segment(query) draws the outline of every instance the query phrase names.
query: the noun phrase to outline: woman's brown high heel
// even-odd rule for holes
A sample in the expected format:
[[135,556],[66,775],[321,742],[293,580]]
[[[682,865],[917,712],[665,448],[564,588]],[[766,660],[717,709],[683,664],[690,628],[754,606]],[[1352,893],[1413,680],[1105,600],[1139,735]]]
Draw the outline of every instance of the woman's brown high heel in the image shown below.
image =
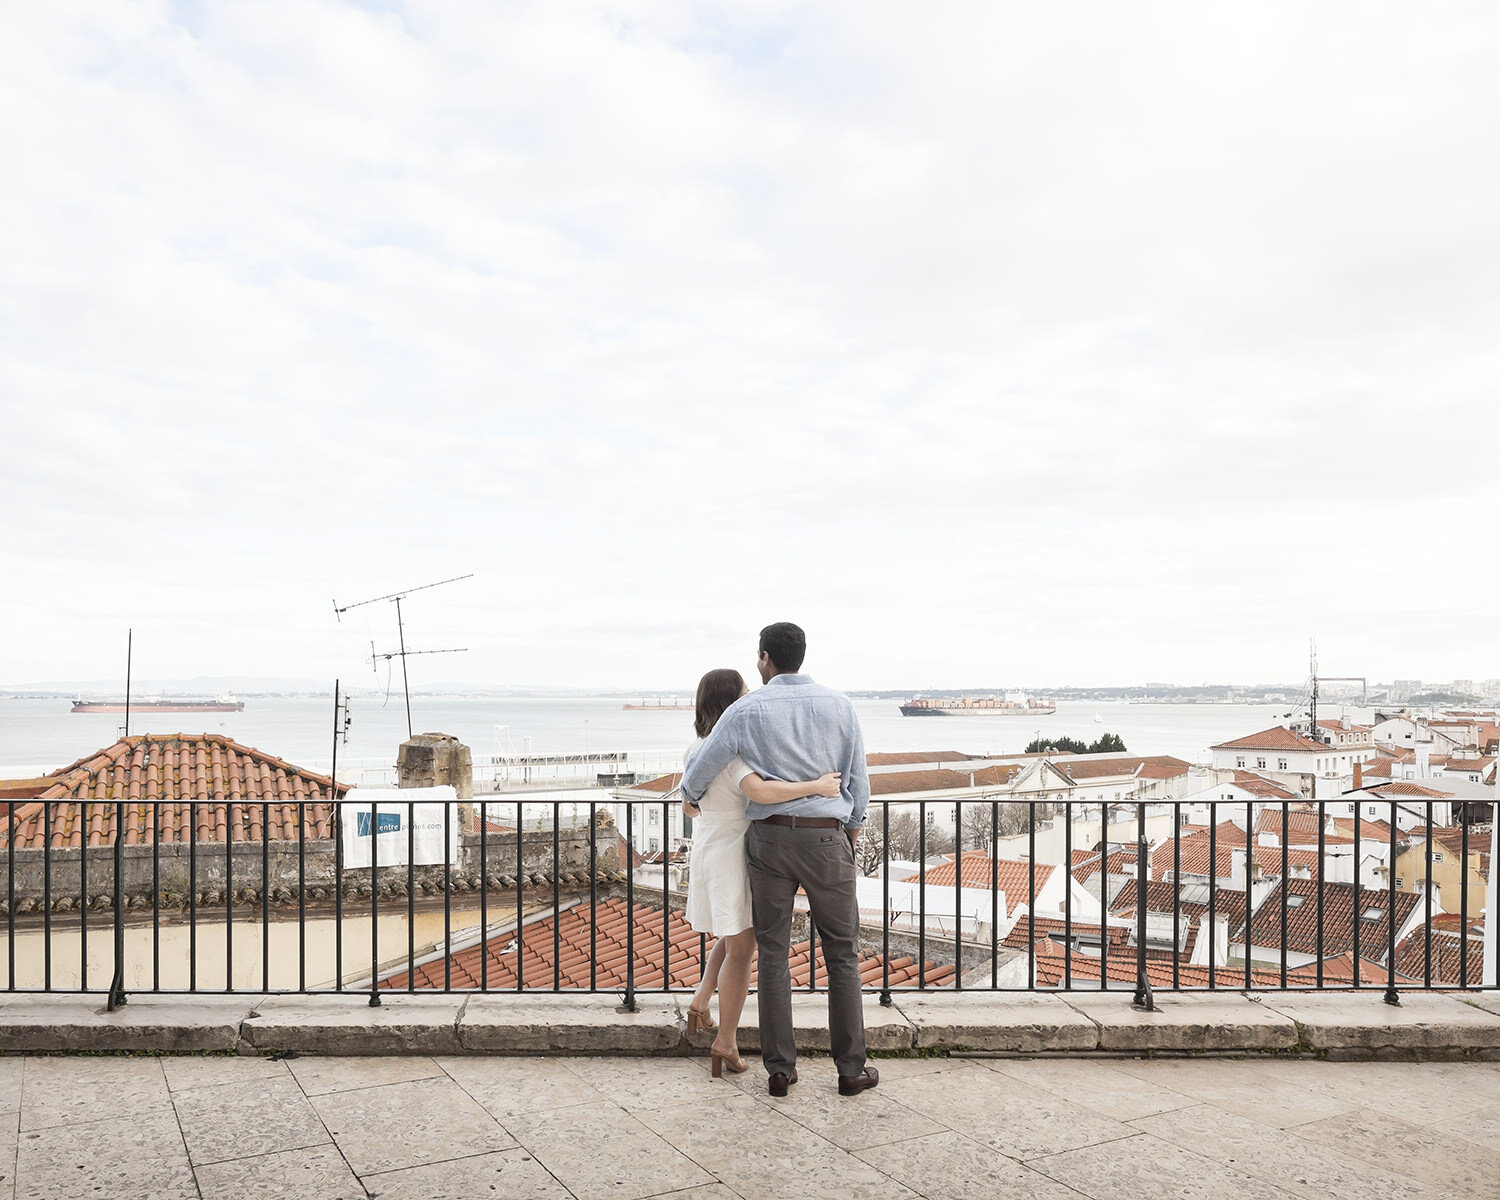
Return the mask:
[[722,1078],[722,1069],[726,1068],[733,1073],[742,1073],[748,1069],[748,1062],[743,1057],[736,1055],[732,1057],[722,1054],[717,1051],[711,1051],[711,1077],[716,1078]]
[[700,1030],[713,1032],[717,1027],[707,1009],[700,1010],[689,1005],[687,1012],[687,1033],[690,1038]]

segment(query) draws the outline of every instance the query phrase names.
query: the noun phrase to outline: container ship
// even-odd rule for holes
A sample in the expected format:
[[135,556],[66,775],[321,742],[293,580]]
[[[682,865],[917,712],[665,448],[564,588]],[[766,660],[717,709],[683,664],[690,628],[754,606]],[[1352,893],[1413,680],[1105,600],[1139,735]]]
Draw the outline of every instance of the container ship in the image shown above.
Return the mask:
[[1054,714],[1057,708],[1051,701],[1012,693],[1004,698],[991,696],[948,699],[917,696],[900,705],[900,712],[905,716],[1039,716]]
[[[232,695],[225,695],[212,700],[131,699],[128,707],[130,712],[231,712],[242,711],[245,707],[244,702],[236,700]],[[71,711],[75,713],[123,713],[128,710],[125,701],[87,701],[80,699],[73,703]]]
[[670,698],[663,700],[656,698],[650,698],[638,703],[626,703],[621,706],[625,711],[695,711],[695,703],[691,701],[685,701],[678,698]]

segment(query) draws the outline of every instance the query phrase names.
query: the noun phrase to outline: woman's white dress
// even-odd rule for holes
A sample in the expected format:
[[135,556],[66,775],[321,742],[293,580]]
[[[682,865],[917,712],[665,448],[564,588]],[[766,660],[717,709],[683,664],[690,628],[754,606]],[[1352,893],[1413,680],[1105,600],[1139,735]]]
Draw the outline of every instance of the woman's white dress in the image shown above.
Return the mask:
[[[737,756],[712,780],[700,801],[700,816],[694,818],[685,917],[694,930],[720,937],[738,933],[752,926],[750,891],[746,861],[745,840],[749,822],[745,815],[746,798],[739,788],[740,781],[754,772]],[[700,738],[687,750],[688,759],[702,745]]]

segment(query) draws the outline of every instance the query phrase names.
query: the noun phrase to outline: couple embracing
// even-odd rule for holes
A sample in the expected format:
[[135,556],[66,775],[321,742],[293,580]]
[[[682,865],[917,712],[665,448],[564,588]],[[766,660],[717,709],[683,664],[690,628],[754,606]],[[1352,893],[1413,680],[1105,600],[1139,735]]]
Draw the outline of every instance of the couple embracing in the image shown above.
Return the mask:
[[800,627],[783,621],[761,630],[757,666],[764,687],[749,695],[738,672],[720,669],[704,675],[697,692],[695,727],[700,739],[690,750],[681,785],[685,810],[695,821],[686,916],[694,929],[717,937],[689,1009],[689,1031],[714,1028],[708,1004],[717,988],[721,1016],[712,1051],[712,1072],[746,1070],[735,1040],[757,947],[760,1044],[771,1096],[784,1096],[797,1079],[789,958],[794,902],[799,889],[805,893],[826,962],[830,1051],[838,1070],[840,1095],[854,1095],[877,1085],[878,1071],[866,1065],[858,939],[859,927],[854,843],[866,818],[869,788],[861,730],[849,698],[800,674],[807,644]]

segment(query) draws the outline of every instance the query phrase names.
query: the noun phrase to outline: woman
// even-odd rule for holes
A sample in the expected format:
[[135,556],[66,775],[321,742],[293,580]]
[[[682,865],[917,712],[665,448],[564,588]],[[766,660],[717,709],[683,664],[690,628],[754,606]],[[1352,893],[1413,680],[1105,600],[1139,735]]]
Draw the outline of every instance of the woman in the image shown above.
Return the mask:
[[[736,1038],[756,950],[745,849],[748,820],[745,814],[746,797],[760,804],[778,804],[810,795],[833,796],[840,792],[840,774],[831,772],[812,782],[766,781],[737,757],[710,784],[696,808],[684,803],[683,812],[694,819],[685,916],[694,930],[717,937],[705,964],[702,979],[688,1009],[688,1033],[716,1029],[708,1008],[715,989],[719,992],[721,1025],[711,1048],[711,1074],[717,1078],[725,1067],[736,1074],[747,1069],[747,1062],[738,1054]],[[747,691],[742,675],[731,669],[715,669],[702,676],[696,694],[695,732],[699,735],[686,754],[690,758],[711,731],[725,710]]]

